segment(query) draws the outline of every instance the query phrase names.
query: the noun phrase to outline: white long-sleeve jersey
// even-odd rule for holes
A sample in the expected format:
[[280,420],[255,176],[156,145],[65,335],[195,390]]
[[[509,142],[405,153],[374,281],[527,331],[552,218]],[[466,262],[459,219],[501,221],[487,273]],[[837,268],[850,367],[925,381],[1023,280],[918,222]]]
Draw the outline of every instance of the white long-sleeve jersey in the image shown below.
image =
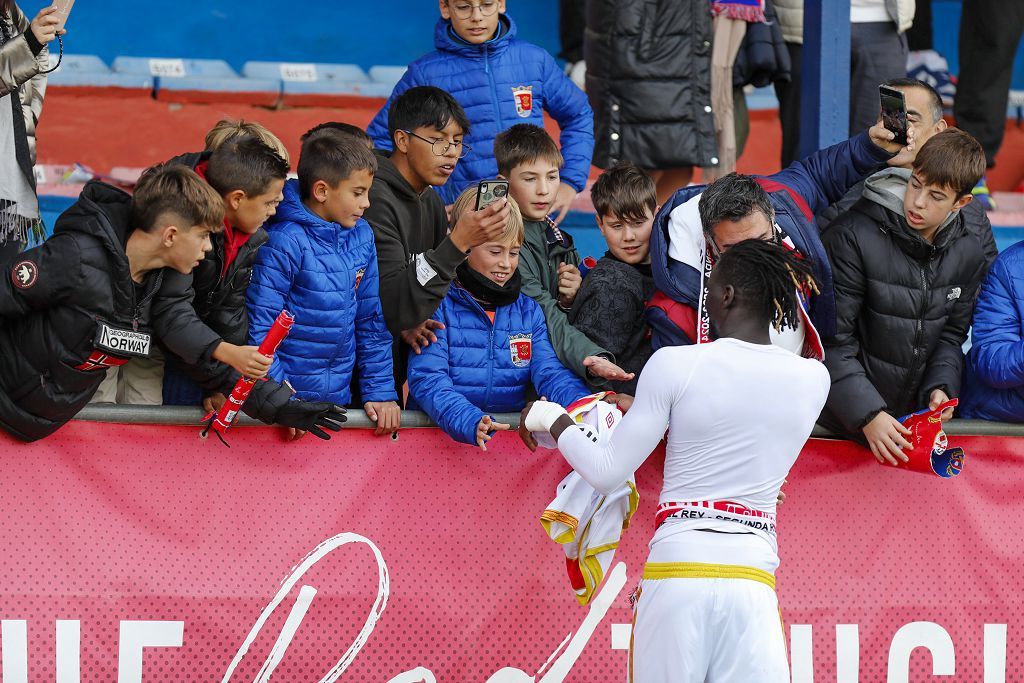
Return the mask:
[[[653,355],[642,371],[634,403],[604,446],[598,446],[576,429],[565,429],[557,443],[568,463],[599,492],[614,491],[646,460],[668,429],[664,481],[659,503],[659,527],[651,543],[651,561],[722,561],[773,570],[778,564],[775,519],[777,497],[782,484],[812,430],[827,397],[830,384],[828,372],[822,363],[801,357],[776,346],[753,344],[727,337],[707,344],[662,348]],[[718,534],[680,534],[698,529],[745,535],[719,541]],[[707,544],[729,545],[732,549],[706,558]]]

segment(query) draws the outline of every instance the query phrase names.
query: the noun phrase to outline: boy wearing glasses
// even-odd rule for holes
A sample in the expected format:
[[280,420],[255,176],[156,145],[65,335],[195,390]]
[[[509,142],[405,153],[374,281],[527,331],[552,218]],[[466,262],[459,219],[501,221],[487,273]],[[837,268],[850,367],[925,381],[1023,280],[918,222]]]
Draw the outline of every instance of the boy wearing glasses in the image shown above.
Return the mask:
[[474,124],[472,133],[466,131],[467,141],[472,149],[444,186],[438,188],[445,204],[450,205],[466,187],[482,179],[493,178],[498,170],[492,150],[495,136],[515,123],[530,123],[542,127],[544,110],[559,124],[565,165],[551,210],[556,222],[560,222],[578,192],[585,186],[590,169],[593,146],[593,115],[586,96],[564,73],[550,54],[540,47],[518,40],[516,24],[506,15],[506,0],[438,0],[441,17],[435,27],[435,51],[414,61],[368,129],[378,148],[392,149],[388,112],[393,101],[413,85],[428,84],[442,88],[454,96]]
[[422,86],[409,89],[391,103],[388,119],[393,152],[377,152],[378,167],[369,195],[370,207],[363,213],[374,234],[380,283],[381,303],[386,324],[394,339],[394,362],[395,388],[400,399],[403,395],[409,346],[416,353],[437,340],[433,331],[444,327],[431,318],[445,296],[459,266],[471,248],[496,239],[504,230],[509,215],[508,200],[501,199],[479,211],[466,211],[450,230],[445,205],[432,186],[442,185],[452,174],[467,151],[463,140],[470,127],[464,111],[451,95],[436,87]]

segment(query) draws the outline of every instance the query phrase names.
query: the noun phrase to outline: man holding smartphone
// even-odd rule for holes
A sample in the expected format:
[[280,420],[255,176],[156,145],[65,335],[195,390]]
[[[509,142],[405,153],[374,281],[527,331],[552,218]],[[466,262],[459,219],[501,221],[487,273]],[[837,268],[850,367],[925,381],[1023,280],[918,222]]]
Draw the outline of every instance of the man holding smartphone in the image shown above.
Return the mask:
[[[910,170],[917,156],[917,150],[936,134],[948,128],[943,116],[942,98],[931,86],[919,80],[910,78],[897,78],[885,82],[882,87],[902,93],[905,109],[905,119],[908,129],[912,132],[915,143],[914,148],[904,148],[887,164],[891,167]],[[984,246],[986,262],[991,265],[998,253],[990,222],[981,202],[967,204],[961,210],[966,228],[980,239]],[[819,228],[824,235],[830,224],[847,211],[862,197],[864,190],[864,180],[856,184],[839,200],[820,212],[815,217]]]

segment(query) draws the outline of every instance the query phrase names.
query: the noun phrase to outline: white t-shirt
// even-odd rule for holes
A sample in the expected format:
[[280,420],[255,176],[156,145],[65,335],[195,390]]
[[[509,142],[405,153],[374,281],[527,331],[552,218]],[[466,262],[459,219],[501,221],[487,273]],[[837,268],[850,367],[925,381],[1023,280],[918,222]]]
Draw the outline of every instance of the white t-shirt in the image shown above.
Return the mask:
[[[827,397],[831,380],[824,364],[794,354],[777,346],[753,344],[727,337],[707,344],[662,348],[651,357],[641,375],[634,403],[604,446],[592,443],[580,430],[568,429],[561,434],[557,445],[571,466],[598,491],[608,493],[623,483],[651,455],[668,428],[664,481],[659,503],[707,501],[729,501],[774,518],[779,489],[812,430]],[[694,557],[686,547],[672,545],[686,542],[679,533],[701,529],[744,535],[751,553],[730,551],[726,562],[773,570],[778,563],[774,533],[766,533],[734,519],[720,519],[718,515],[670,518],[660,526],[651,543],[652,561],[722,562],[723,558]],[[691,541],[706,545],[708,539],[691,536]]]

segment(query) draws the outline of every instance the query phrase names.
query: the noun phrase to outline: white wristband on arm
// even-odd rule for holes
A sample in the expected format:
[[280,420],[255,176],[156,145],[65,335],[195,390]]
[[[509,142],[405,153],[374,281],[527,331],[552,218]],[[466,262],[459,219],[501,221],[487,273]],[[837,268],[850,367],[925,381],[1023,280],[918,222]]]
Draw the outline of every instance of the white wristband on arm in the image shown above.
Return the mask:
[[532,433],[538,444],[547,448],[555,448],[556,446],[550,434],[550,427],[563,415],[568,415],[564,408],[557,403],[546,401],[536,401],[532,405],[524,421],[524,425],[528,431]]

